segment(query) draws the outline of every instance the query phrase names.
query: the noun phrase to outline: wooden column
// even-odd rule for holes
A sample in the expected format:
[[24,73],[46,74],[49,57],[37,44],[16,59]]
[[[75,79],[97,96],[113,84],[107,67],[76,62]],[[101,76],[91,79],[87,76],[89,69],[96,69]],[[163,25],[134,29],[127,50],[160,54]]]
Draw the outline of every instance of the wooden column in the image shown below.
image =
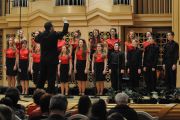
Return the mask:
[[[180,6],[179,8],[180,4],[180,1],[178,0],[172,0],[173,4],[172,2],[172,29],[175,33],[175,41],[179,43],[180,46]],[[177,85],[176,85],[179,89],[180,85],[180,68],[179,61],[177,67],[178,67],[177,70]]]

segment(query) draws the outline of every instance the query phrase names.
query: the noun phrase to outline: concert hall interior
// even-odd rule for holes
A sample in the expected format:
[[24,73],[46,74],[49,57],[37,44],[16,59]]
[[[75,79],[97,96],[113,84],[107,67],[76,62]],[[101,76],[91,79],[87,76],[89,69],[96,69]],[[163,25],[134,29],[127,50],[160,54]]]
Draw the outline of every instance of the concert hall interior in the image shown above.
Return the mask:
[[[180,120],[180,58],[179,54],[180,34],[180,0],[1,0],[0,3],[0,119],[5,120],[7,116],[3,114],[3,109],[10,109],[14,117],[10,120],[40,120],[45,118],[45,120],[51,120],[54,114],[58,114],[59,119],[75,120],[73,117],[80,114],[83,120],[116,120],[118,115],[122,117],[122,120],[137,120],[133,116],[135,113],[139,120]],[[20,96],[18,99],[18,105],[25,107],[24,113],[18,113],[12,100],[15,95]],[[80,106],[80,99],[84,102],[85,107],[90,107],[86,114],[79,110]],[[41,100],[47,103],[42,103],[45,106],[49,105],[48,110],[44,114],[41,106]],[[53,112],[59,109],[64,110],[63,116],[61,112]],[[62,103],[54,103],[59,99]],[[121,109],[128,109],[130,111],[121,111]],[[118,112],[122,114],[112,114]],[[89,97],[91,102],[88,103]],[[65,105],[67,109],[63,108]]]

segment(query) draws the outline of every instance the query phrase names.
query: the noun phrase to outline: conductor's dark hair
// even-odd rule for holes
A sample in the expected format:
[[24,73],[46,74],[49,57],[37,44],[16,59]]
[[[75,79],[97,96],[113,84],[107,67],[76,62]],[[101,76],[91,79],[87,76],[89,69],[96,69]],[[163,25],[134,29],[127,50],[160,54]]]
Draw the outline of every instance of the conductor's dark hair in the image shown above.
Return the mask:
[[173,31],[169,31],[171,32],[167,32],[167,34],[170,33],[173,37],[175,35]]
[[50,28],[53,27],[52,22],[49,21],[44,24],[45,31],[50,31]]

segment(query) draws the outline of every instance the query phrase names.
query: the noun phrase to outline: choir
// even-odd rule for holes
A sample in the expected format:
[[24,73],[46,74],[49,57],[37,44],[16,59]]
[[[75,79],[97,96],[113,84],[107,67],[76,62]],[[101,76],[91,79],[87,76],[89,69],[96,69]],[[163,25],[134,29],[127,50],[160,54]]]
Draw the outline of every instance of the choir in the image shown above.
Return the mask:
[[[116,91],[122,91],[123,85],[122,87],[123,75],[126,74],[129,76],[129,81],[128,87],[133,90],[139,89],[139,85],[140,75],[144,78],[148,92],[156,91],[157,71],[157,67],[159,55],[159,48],[156,40],[154,36],[151,32],[146,32],[146,41],[142,43],[143,48],[140,48],[140,43],[134,31],[129,31],[127,38],[124,42],[119,39],[117,35],[117,31],[114,27],[110,29],[110,38],[106,39],[101,39],[99,29],[93,29],[92,36],[89,40],[82,39],[80,29],[73,32],[72,39],[67,39],[63,36],[67,34],[68,28],[68,23],[64,23],[64,27],[62,32],[49,32],[52,25],[51,23],[47,23],[45,27],[46,31],[42,32],[36,31],[34,37],[31,41],[31,48],[28,48],[28,43],[24,36],[22,30],[18,31],[18,37],[14,38],[10,37],[7,43],[7,48],[5,51],[6,58],[5,67],[9,87],[15,87],[16,81],[14,76],[18,75],[22,88],[22,94],[28,94],[30,76],[29,78],[28,72],[32,73],[32,80],[37,88],[44,88],[45,81],[48,80],[48,87],[47,91],[50,93],[54,93],[55,83],[56,78],[60,83],[60,90],[62,94],[68,95],[69,91],[69,80],[77,81],[79,91],[79,95],[84,95],[87,81],[88,80],[87,75],[91,72],[94,77],[95,86],[97,95],[103,95],[105,76],[109,72],[111,80],[111,86]],[[164,46],[163,63],[166,79],[166,87],[173,90],[176,86],[176,78],[177,66],[176,66],[179,56],[179,45],[174,40],[174,32],[168,32],[167,35],[168,42]],[[123,50],[123,45],[125,49]]]

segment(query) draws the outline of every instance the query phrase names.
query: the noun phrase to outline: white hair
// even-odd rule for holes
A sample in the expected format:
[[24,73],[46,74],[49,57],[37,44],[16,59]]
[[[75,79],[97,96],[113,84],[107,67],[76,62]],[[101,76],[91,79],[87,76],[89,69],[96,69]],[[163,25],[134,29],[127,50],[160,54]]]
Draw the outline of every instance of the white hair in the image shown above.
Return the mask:
[[116,94],[115,98],[115,102],[119,105],[122,104],[127,104],[128,102],[129,96],[125,93],[124,92]]

